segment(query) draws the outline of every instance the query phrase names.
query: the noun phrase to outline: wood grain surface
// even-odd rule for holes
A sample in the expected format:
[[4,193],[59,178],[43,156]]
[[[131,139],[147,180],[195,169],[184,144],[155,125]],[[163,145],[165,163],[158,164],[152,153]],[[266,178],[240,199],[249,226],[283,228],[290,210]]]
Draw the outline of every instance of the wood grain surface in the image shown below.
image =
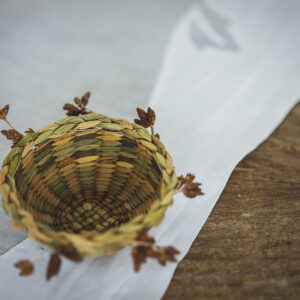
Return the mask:
[[221,196],[206,223],[197,237],[187,255],[179,265],[168,289],[163,299],[290,299],[300,299],[300,101],[270,137],[240,162],[233,172]]

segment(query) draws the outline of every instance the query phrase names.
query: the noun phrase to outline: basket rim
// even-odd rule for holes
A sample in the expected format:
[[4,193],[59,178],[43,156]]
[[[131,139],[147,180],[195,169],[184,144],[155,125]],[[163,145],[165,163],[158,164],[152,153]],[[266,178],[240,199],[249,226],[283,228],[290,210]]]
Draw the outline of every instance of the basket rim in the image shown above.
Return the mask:
[[[95,257],[107,254],[112,254],[126,247],[131,247],[140,243],[137,238],[142,229],[160,225],[164,217],[166,209],[173,203],[173,196],[178,188],[179,182],[174,169],[172,158],[159,138],[152,133],[151,134],[143,127],[139,125],[120,118],[110,118],[102,114],[90,113],[85,115],[66,117],[44,127],[36,132],[27,134],[9,153],[3,162],[2,169],[0,173],[0,186],[2,197],[2,205],[7,214],[11,214],[13,219],[13,226],[18,230],[26,229],[30,238],[42,243],[55,250],[59,249],[71,251],[75,250],[82,256]],[[144,214],[138,215],[129,221],[118,226],[107,230],[102,233],[92,231],[81,233],[70,233],[63,231],[53,231],[49,226],[34,221],[32,214],[22,207],[17,195],[16,185],[14,178],[15,173],[20,163],[35,147],[40,146],[49,140],[65,138],[66,134],[75,130],[76,131],[89,130],[93,131],[103,130],[114,134],[118,133],[134,139],[150,151],[160,168],[162,175],[162,179],[160,188],[161,196],[152,203],[148,212]]]

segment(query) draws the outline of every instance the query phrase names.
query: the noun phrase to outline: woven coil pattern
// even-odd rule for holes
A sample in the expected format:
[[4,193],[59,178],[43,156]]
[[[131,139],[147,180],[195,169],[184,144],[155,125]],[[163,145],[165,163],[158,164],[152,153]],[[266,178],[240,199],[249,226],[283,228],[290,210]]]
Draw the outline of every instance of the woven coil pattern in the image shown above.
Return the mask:
[[26,228],[31,238],[47,245],[54,250],[63,249],[69,251],[75,250],[82,256],[95,257],[116,252],[125,247],[131,247],[138,244],[137,236],[142,229],[158,225],[164,217],[165,211],[173,202],[173,196],[179,185],[171,157],[158,137],[152,135],[140,125],[94,113],[81,116],[68,117],[47,126],[37,132],[29,134],[22,139],[4,160],[0,180],[3,207],[7,213],[12,214],[14,227]]

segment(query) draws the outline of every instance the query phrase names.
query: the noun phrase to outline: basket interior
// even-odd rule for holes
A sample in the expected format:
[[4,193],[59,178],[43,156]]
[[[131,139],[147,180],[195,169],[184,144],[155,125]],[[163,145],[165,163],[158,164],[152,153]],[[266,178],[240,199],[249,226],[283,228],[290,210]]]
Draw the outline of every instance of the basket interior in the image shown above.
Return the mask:
[[83,230],[89,231],[94,230],[101,232],[125,222],[127,222],[135,216],[147,212],[152,202],[160,196],[161,171],[152,153],[137,141],[120,133],[101,130],[71,131],[61,137],[48,140],[31,151],[21,162],[16,172],[15,178],[18,194],[21,201],[21,205],[33,215],[35,221],[48,225],[55,231],[65,231],[73,233],[78,233]]

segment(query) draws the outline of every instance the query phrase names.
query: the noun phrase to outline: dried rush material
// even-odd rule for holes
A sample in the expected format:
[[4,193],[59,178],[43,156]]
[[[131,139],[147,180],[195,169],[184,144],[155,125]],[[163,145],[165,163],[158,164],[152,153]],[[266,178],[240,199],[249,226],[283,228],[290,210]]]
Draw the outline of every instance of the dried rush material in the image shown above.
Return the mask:
[[[123,119],[112,118],[90,111],[86,107],[91,93],[87,93],[80,99],[76,97],[73,104],[65,104],[64,108],[69,116],[34,132],[31,128],[24,136],[13,127],[7,119],[9,105],[0,109],[0,116],[12,129],[4,131],[4,135],[13,141],[13,148],[4,161],[0,176],[0,184],[4,210],[12,215],[14,228],[19,229],[26,228],[30,238],[48,246],[53,250],[46,273],[47,280],[58,274],[61,264],[61,255],[75,262],[80,262],[84,256],[92,258],[107,254],[112,254],[126,247],[132,248],[132,256],[134,263],[134,268],[137,272],[148,256],[157,259],[162,266],[168,261],[176,261],[175,256],[179,251],[170,246],[160,247],[155,244],[154,238],[148,236],[149,229],[160,224],[168,207],[172,204],[174,194],[182,191],[187,196],[191,198],[202,194],[198,183],[193,183],[194,177],[191,173],[177,178],[171,157],[160,140],[158,134],[154,134],[155,113],[150,107],[146,112],[137,108],[139,118],[133,124]],[[18,262],[15,266],[21,269],[20,276],[30,275],[34,269],[33,264],[26,260]],[[150,127],[151,132],[145,129]]]

